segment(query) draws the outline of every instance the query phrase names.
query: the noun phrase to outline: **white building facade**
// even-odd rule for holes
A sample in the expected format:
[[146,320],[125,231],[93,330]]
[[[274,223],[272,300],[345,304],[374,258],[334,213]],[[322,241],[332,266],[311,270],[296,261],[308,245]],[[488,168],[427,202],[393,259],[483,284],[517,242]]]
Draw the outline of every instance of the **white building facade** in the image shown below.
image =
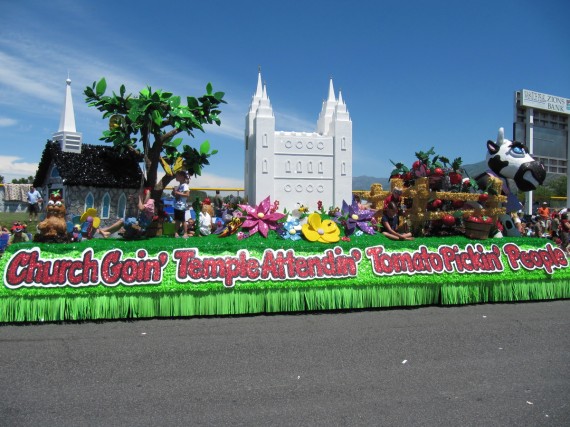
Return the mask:
[[[515,92],[514,109],[513,140],[525,143],[533,157],[542,163],[548,173],[567,175],[570,162],[570,131],[569,127],[570,111],[570,99],[562,97],[537,92],[525,89]],[[526,207],[529,214],[532,207],[532,193],[527,193]],[[567,190],[567,200],[570,200],[570,181],[568,181]]]
[[278,200],[280,210],[286,209],[290,211],[303,204],[312,211],[317,210],[317,203],[321,201],[324,208],[341,206],[344,199],[350,205],[352,197],[352,123],[340,92],[337,100],[334,91],[332,79],[330,80],[328,98],[323,103],[315,132],[276,131],[274,114],[267,92],[266,86],[262,85],[261,74],[259,72],[256,91],[254,95],[246,118],[244,179],[245,195],[250,205],[255,206],[269,195],[272,201]]

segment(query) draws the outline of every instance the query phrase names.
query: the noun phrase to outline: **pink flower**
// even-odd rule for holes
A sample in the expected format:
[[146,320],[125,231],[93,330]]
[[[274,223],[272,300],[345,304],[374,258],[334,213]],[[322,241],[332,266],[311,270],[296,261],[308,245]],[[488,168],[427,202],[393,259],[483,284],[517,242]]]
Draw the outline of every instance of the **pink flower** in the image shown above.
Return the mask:
[[263,237],[267,237],[269,230],[276,230],[278,221],[286,215],[279,213],[271,212],[271,205],[269,196],[255,208],[248,205],[239,205],[239,207],[247,213],[246,219],[241,228],[247,229],[250,236],[258,232],[258,230]]

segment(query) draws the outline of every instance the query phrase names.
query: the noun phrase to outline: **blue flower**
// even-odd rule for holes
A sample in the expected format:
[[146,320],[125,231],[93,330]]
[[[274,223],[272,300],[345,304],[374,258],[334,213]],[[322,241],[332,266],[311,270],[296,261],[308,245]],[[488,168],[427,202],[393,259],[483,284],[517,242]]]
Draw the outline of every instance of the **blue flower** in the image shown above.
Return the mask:
[[302,227],[298,219],[293,217],[289,217],[287,221],[283,225],[279,233],[280,236],[285,239],[289,239],[294,241],[302,239],[301,233]]

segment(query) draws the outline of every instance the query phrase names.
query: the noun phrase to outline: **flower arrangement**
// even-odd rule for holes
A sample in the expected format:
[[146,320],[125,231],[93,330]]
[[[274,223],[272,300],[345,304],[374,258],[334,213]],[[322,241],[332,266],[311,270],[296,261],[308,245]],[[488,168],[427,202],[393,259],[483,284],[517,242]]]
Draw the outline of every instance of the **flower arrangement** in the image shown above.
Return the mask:
[[267,237],[269,230],[276,230],[278,226],[277,222],[286,216],[284,214],[273,211],[269,196],[255,208],[245,204],[238,205],[246,214],[246,218],[241,227],[247,230],[249,236],[253,235],[259,231],[262,236]]
[[302,227],[302,232],[306,239],[312,242],[333,243],[340,241],[340,230],[335,222],[329,219],[322,219],[320,214],[315,212],[309,215],[306,223]]

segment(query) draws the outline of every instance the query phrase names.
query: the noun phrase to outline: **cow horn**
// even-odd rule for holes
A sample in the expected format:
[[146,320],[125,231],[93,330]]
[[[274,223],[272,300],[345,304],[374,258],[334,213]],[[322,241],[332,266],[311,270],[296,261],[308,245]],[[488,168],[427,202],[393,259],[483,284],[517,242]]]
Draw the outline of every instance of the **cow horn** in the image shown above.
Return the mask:
[[504,142],[504,128],[502,127],[500,128],[499,129],[498,133],[497,142],[496,140],[497,145],[502,145]]

